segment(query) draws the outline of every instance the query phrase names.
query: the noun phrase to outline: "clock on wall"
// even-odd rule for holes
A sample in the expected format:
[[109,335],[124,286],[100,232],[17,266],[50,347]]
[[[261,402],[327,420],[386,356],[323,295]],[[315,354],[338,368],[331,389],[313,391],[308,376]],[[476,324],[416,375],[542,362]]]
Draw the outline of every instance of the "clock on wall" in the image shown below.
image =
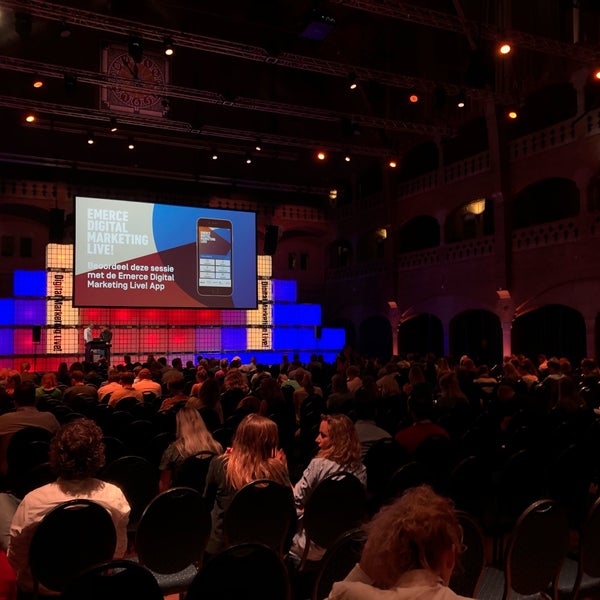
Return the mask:
[[[144,84],[152,84],[163,87],[169,83],[168,61],[163,57],[145,52],[142,56],[140,62],[135,62],[128,52],[126,47],[118,46],[111,46],[103,50],[102,63],[104,73],[110,78],[114,78],[123,82],[118,81],[102,89],[102,108],[108,108],[112,110],[158,116],[162,116],[164,110],[162,105],[163,95],[144,89]],[[134,88],[139,87],[139,92]]]

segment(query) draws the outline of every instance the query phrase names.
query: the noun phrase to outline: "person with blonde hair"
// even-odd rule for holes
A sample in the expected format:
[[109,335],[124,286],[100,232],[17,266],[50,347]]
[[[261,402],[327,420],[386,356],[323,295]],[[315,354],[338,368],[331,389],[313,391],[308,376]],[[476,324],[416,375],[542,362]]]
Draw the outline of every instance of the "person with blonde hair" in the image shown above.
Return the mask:
[[328,600],[411,600],[416,597],[422,600],[457,600],[462,598],[447,587],[459,554],[462,550],[462,531],[451,501],[437,494],[427,485],[409,489],[391,504],[382,508],[365,528],[368,536],[359,563],[343,581],[335,583]]
[[199,413],[195,408],[187,406],[180,409],[176,415],[176,440],[169,445],[164,452],[159,467],[161,472],[159,488],[161,492],[167,490],[172,484],[174,470],[188,457],[203,452],[210,452],[219,456],[223,451],[222,447],[212,436]]
[[255,414],[249,414],[241,421],[236,430],[231,447],[226,453],[212,460],[208,471],[204,496],[212,507],[212,531],[207,547],[207,554],[215,554],[224,549],[223,528],[223,516],[236,492],[250,482],[260,479],[269,479],[285,486],[291,486],[285,454],[280,450],[277,425],[269,418]]
[[[317,454],[311,461],[294,487],[294,497],[299,516],[301,516],[306,502],[311,493],[321,481],[330,475],[340,472],[347,472],[355,476],[366,486],[366,468],[361,461],[361,446],[355,426],[350,417],[341,414],[322,415],[319,430],[316,441],[319,447]],[[302,557],[307,542],[305,534],[302,530],[294,536],[290,552],[298,557]],[[312,542],[307,556],[308,560],[319,560],[326,551]]]

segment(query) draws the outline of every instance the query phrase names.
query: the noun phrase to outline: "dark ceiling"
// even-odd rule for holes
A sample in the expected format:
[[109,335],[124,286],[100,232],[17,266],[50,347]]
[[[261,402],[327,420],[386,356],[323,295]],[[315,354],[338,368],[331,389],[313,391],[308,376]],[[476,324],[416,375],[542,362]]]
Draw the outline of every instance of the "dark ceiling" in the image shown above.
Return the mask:
[[[577,67],[590,67],[600,56],[597,45],[598,15],[595,1],[529,0],[414,0],[411,4],[395,0],[225,0],[78,0],[60,3],[43,0],[0,0],[0,166],[5,174],[21,173],[32,165],[47,172],[76,173],[79,180],[100,181],[109,173],[137,184],[143,179],[158,187],[194,185],[243,190],[260,190],[273,199],[290,193],[308,203],[321,201],[323,193],[331,187],[365,183],[392,157],[399,159],[398,175],[415,147],[454,140],[493,107],[500,109],[547,85],[564,82]],[[508,58],[498,58],[493,49],[506,34],[516,48]],[[165,38],[171,39],[176,53],[167,60],[162,52]],[[26,111],[34,110],[37,120],[27,127],[22,119]],[[130,57],[131,42],[142,52],[137,62]],[[459,110],[455,104],[462,93],[466,98],[466,107]],[[328,153],[325,161],[314,159],[318,148]],[[44,87],[33,89],[35,75],[44,80]],[[355,75],[359,86],[351,92],[348,80]],[[111,117],[117,119],[118,131],[109,131]],[[412,105],[407,98],[414,92],[420,101]],[[90,132],[96,139],[92,146],[86,142]],[[135,150],[125,147],[133,138]]]

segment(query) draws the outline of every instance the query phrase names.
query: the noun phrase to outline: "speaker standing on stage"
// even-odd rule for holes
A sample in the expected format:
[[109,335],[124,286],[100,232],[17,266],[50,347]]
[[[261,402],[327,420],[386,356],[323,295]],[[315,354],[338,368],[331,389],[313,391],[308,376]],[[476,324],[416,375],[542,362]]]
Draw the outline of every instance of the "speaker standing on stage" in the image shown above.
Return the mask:
[[92,362],[92,348],[93,332],[93,328],[94,324],[90,323],[84,331],[85,356],[85,362]]
[[100,334],[100,336],[101,340],[108,344],[110,344],[112,339],[113,334],[108,325],[105,325],[102,330]]

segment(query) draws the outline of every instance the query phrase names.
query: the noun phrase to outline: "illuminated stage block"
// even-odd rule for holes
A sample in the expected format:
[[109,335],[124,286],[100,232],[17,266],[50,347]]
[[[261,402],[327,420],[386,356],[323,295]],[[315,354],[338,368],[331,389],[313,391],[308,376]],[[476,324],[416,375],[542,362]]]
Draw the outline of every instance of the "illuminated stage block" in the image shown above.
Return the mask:
[[46,317],[46,300],[14,300],[14,312],[16,324],[23,325],[39,325],[45,323]]
[[316,326],[321,324],[321,309],[320,305],[312,304],[273,304],[273,323],[277,326],[283,325],[292,326]]
[[0,299],[0,324],[5,325],[12,325],[15,323],[14,312],[14,299]]
[[200,312],[195,310],[179,309],[167,309],[167,319],[166,323],[173,325],[197,325],[197,313]]
[[297,283],[293,280],[272,280],[272,285],[273,291],[272,296],[274,302],[297,302]]
[[323,351],[328,350],[342,349],[345,344],[345,330],[340,328],[322,328],[320,338],[316,340],[316,348]]
[[230,310],[222,312],[222,321],[221,321],[223,325],[237,325],[242,326],[247,324],[246,315],[250,311],[243,310]]
[[0,354],[7,355],[14,353],[14,331],[11,327],[10,329],[0,329]]
[[246,333],[247,345],[247,349],[253,351],[269,350],[273,348],[272,340],[272,329],[269,327],[260,328],[248,328]]
[[272,277],[272,257],[267,255],[258,255],[257,258],[257,274],[259,278],[262,277],[268,278]]
[[28,271],[16,270],[13,275],[13,282],[14,296],[17,297],[21,296],[32,297],[46,297],[46,271]]
[[194,347],[195,335],[194,329],[172,329],[170,332],[169,352],[188,352]]
[[46,267],[50,269],[55,268],[72,270],[73,266],[73,244],[48,244],[46,250]]
[[148,309],[143,309],[138,311],[137,320],[140,325],[160,325],[164,324],[169,323],[168,317],[169,311],[166,309],[159,309],[152,308]]
[[314,328],[295,328],[273,327],[273,348],[283,350],[297,350],[311,348],[315,346]]
[[50,328],[45,331],[46,341],[46,352],[49,354],[75,354],[79,353],[83,354],[84,350],[83,333],[76,329],[54,328]]
[[224,352],[239,351],[246,349],[247,343],[246,328],[223,328],[221,337],[222,343],[222,348]]
[[221,348],[221,328],[200,328],[195,330],[195,345],[194,350],[199,353],[208,352],[220,352]]
[[227,314],[230,311],[223,311],[211,309],[204,309],[200,310],[194,310],[195,322],[196,325],[218,325],[222,323],[223,315]]

